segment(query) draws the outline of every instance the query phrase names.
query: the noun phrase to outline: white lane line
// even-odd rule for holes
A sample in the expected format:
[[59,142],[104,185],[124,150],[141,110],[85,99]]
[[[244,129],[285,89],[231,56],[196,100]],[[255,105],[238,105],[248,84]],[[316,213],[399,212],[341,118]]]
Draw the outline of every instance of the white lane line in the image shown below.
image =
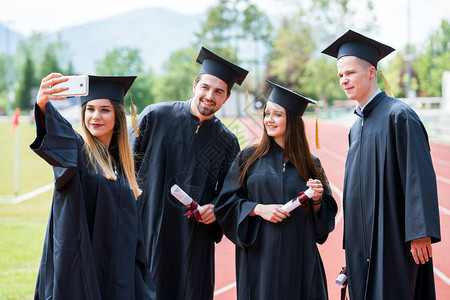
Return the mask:
[[236,282],[234,282],[224,287],[219,289],[214,292],[214,296],[216,296],[225,292],[235,287],[236,287]]
[[[342,219],[343,217],[342,203],[343,195],[342,191],[335,185],[331,182],[330,181],[330,186],[336,198],[336,196],[340,199],[341,207],[337,215],[335,223],[336,227]],[[236,287],[236,282],[234,282],[214,292],[214,296],[216,296],[225,292],[235,287]],[[434,271],[434,273],[446,283],[450,286],[450,279],[447,277],[439,270],[435,267],[433,267]],[[439,205],[439,209],[444,213],[450,215],[450,211],[445,208]]]
[[439,164],[446,166],[450,166],[450,161],[445,160],[441,159],[435,158],[432,157],[432,161]]
[[29,192],[22,195],[16,196],[1,196],[0,199],[0,203],[7,203],[14,204],[19,203],[32,198],[40,194],[52,189],[54,186],[54,182],[49,184],[41,187]]
[[439,205],[439,210],[443,213],[447,215],[450,215],[450,210],[444,207]]
[[450,185],[450,179],[439,175],[436,175],[437,180]]
[[[343,194],[337,186],[330,182],[330,185],[334,195],[340,198],[341,205],[341,209],[338,213],[336,219],[336,227],[342,219],[343,215],[342,204]],[[435,267],[433,267],[435,274],[448,285],[450,286],[450,279],[443,273]],[[322,149],[323,152],[325,152],[339,160],[345,162],[345,158],[333,151],[325,149]],[[450,184],[450,179],[439,175],[437,175],[436,178],[443,183]],[[450,210],[444,207],[439,206],[439,210],[446,215],[450,215]],[[432,159],[442,164],[446,164],[446,161],[438,160]]]
[[342,219],[343,217],[343,202],[342,204],[343,196],[343,192],[335,185],[331,182],[329,182],[335,198],[336,200],[336,195],[339,199],[340,203],[340,210],[339,210],[335,220],[335,226],[337,226]]
[[450,286],[450,279],[443,273],[438,269],[435,267],[433,267],[434,273],[448,285]]
[[[339,160],[340,161],[345,163],[347,158],[331,150],[326,149],[322,148],[321,151]],[[450,179],[443,176],[437,175],[436,176],[437,181],[440,181],[446,184],[449,184],[450,186]],[[446,161],[437,159],[433,159],[433,161],[438,162],[441,164],[450,165],[450,163]]]
[[330,150],[323,148],[318,151],[324,152],[333,157],[344,163],[345,163],[346,159],[346,157],[339,154],[331,150]]
[[[330,181],[330,186],[336,199],[336,195],[339,199],[341,204],[341,209],[342,207],[342,202],[343,194],[341,190],[335,185],[331,182]],[[235,287],[236,287],[236,282],[234,282],[224,287],[219,289],[214,292],[214,296],[216,296],[225,292]],[[343,212],[342,214],[342,209],[338,212],[336,220],[336,225],[342,220]]]

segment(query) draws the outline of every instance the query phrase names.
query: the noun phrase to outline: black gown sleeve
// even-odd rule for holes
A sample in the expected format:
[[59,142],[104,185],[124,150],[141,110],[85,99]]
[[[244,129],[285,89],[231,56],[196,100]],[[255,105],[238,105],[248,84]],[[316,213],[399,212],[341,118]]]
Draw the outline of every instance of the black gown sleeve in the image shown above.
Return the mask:
[[231,155],[230,155],[225,159],[223,161],[221,165],[218,177],[217,186],[216,191],[217,191],[216,195],[211,203],[215,205],[217,202],[217,200],[221,191],[222,190],[225,179],[236,156],[239,152],[240,151],[240,147],[238,142],[236,138],[233,138]]
[[405,242],[430,236],[432,243],[441,241],[440,233],[438,201],[437,196],[436,176],[433,167],[427,133],[421,122],[415,113],[406,110],[402,110],[391,116],[395,134],[395,140],[397,152],[398,170],[405,197]]
[[59,113],[50,102],[46,104],[46,112],[45,117],[40,111],[39,107],[35,104],[35,115],[37,135],[35,140],[29,147],[54,168],[55,184],[55,188],[58,190],[65,186],[76,173],[78,161],[79,145],[79,139],[81,139],[73,129],[69,122],[63,117]]
[[258,203],[248,200],[246,182],[239,182],[239,178],[241,174],[241,168],[243,152],[237,155],[225,179],[223,187],[218,199],[215,209],[216,217],[225,235],[236,245],[245,248],[250,246],[255,242],[259,229],[261,218],[248,216]]
[[[239,144],[236,138],[233,138],[232,152],[232,156],[229,156],[228,159],[224,159],[220,168],[217,184],[216,191],[216,195],[213,199],[211,203],[216,206],[219,195],[223,187],[224,182],[227,175],[230,169],[231,164],[232,164],[234,159],[239,152],[240,149]],[[217,221],[210,224],[213,236],[213,240],[218,244],[221,240],[223,235],[222,229]]]

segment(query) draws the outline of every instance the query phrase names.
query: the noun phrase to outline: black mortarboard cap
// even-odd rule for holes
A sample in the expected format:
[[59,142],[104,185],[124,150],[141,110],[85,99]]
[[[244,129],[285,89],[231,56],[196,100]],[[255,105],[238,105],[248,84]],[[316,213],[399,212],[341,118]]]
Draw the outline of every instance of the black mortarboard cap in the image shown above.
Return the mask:
[[118,101],[124,104],[124,97],[127,92],[130,88],[137,76],[99,76],[89,75],[89,91],[88,95],[80,97],[82,105],[88,101],[95,99],[108,99]]
[[354,56],[362,58],[370,62],[376,69],[378,61],[379,61],[395,50],[395,49],[389,46],[369,38],[352,30],[348,30],[347,32],[340,37],[324,50],[321,52],[323,53],[339,59],[344,56]]
[[316,104],[317,101],[310,99],[284,87],[270,81],[266,80],[273,88],[268,100],[277,104],[290,111],[302,116],[306,108],[309,103]]
[[231,89],[235,82],[240,86],[248,73],[248,71],[232,63],[221,57],[204,47],[202,47],[199,53],[196,61],[202,65],[199,74],[209,74],[217,77],[221,79],[228,85],[229,89]]

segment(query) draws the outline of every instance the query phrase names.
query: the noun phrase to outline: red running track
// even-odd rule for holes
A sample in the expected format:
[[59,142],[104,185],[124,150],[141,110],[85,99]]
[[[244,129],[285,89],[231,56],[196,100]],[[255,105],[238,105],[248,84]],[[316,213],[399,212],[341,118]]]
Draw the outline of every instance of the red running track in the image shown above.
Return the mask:
[[[348,147],[348,128],[340,125],[323,120],[319,120],[319,132],[321,149],[315,149],[314,136],[315,120],[305,118],[307,134],[313,154],[319,157],[326,172],[333,189],[333,195],[338,203],[339,209],[336,219],[336,227],[324,245],[318,245],[320,250],[327,276],[329,296],[330,299],[340,299],[340,289],[334,282],[341,268],[345,264],[344,253],[342,249],[342,242],[343,224],[341,212],[341,207],[345,160]],[[450,242],[447,238],[450,233],[450,145],[435,143],[431,142],[431,153],[437,177],[437,181],[440,211],[441,233],[442,242],[433,245],[433,256],[435,271],[435,279],[437,299],[448,299],[450,292],[450,258],[449,254]],[[235,260],[234,245],[225,237],[216,247],[216,263],[215,300],[236,300],[235,276]],[[260,121],[242,117],[241,121],[246,129],[246,134],[250,143],[258,142],[262,129]]]

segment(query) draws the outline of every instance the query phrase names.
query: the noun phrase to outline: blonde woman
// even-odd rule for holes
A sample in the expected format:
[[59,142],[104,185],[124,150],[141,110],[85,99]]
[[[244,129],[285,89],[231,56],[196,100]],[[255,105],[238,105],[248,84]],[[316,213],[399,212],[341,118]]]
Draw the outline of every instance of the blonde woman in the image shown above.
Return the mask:
[[140,192],[135,179],[133,156],[128,139],[124,105],[124,96],[136,77],[111,77],[89,76],[89,95],[81,97],[82,110],[81,119],[84,138],[74,130],[52,105],[48,100],[63,100],[67,97],[54,95],[68,89],[63,83],[68,79],[59,73],[52,73],[42,80],[38,94],[35,112],[37,132],[37,138],[30,147],[54,168],[55,184],[53,199],[35,293],[35,299],[134,299],[144,275],[140,270],[145,270],[146,262],[142,241],[142,226],[139,220],[136,199]]

